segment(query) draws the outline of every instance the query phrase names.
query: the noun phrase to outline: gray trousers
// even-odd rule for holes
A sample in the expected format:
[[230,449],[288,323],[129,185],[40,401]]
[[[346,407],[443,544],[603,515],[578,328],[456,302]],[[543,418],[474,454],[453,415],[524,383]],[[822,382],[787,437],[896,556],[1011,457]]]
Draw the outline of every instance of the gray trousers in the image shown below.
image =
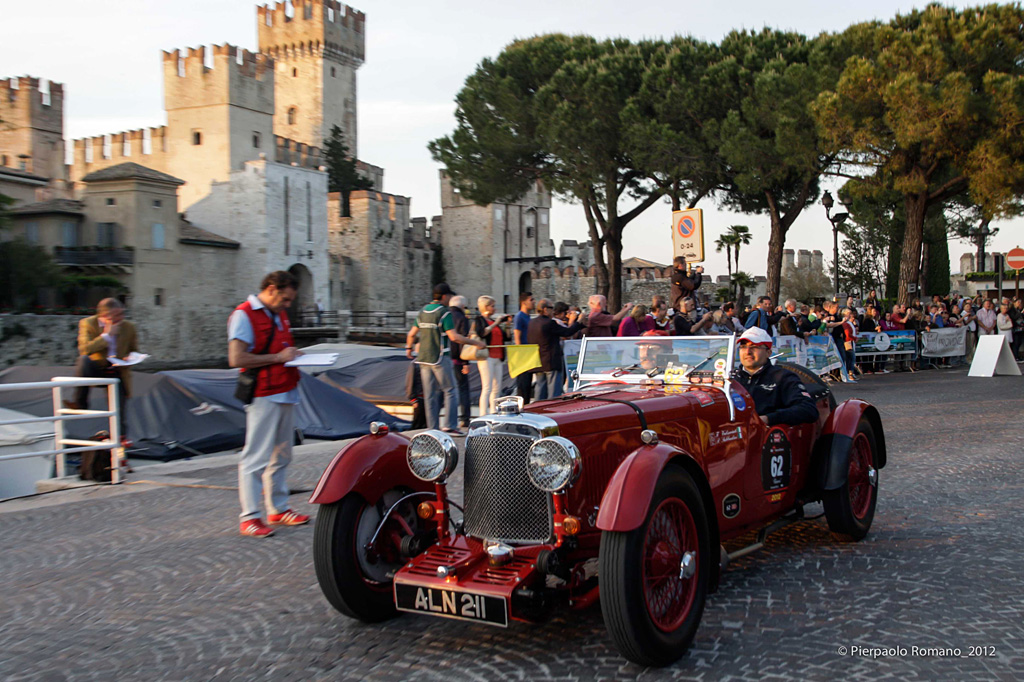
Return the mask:
[[257,397],[246,409],[246,441],[239,460],[239,494],[241,506],[240,521],[261,517],[259,500],[262,492],[268,514],[279,514],[288,510],[289,490],[286,479],[286,469],[291,460],[294,435],[294,404],[284,404],[273,402],[269,397]]
[[427,425],[428,429],[440,429],[440,412],[442,397],[446,414],[446,425],[442,428],[457,429],[457,412],[458,406],[457,389],[452,360],[448,355],[443,355],[436,365],[424,364],[419,364],[420,369]]

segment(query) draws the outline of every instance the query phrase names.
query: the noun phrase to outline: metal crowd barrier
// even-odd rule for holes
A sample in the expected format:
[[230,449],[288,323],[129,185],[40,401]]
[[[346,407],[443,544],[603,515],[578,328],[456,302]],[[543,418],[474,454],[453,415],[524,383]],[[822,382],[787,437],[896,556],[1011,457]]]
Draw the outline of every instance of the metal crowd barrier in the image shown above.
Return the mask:
[[[0,391],[51,389],[53,399],[53,416],[35,417],[7,420],[0,420],[0,425],[54,422],[54,443],[56,449],[0,456],[0,461],[51,455],[56,455],[56,478],[65,477],[65,455],[95,450],[109,450],[111,459],[111,484],[117,484],[123,482],[119,464],[124,455],[121,439],[119,413],[121,409],[118,390],[119,378],[95,378],[53,377],[50,382],[39,382],[0,384]],[[83,386],[106,386],[109,410],[72,409],[63,407],[60,389],[82,387]],[[110,441],[101,441],[67,438],[64,434],[64,422],[87,419],[92,419],[107,416]]]

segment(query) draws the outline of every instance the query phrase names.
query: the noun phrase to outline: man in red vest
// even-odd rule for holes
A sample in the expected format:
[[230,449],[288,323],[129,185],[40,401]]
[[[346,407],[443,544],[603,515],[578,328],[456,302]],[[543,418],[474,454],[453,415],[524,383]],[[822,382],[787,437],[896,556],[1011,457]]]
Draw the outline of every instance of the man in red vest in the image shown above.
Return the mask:
[[288,318],[284,311],[296,299],[298,283],[294,276],[285,271],[275,271],[263,278],[259,295],[252,295],[231,314],[228,327],[230,367],[258,370],[253,401],[246,409],[246,439],[239,463],[240,528],[241,534],[258,537],[271,536],[274,530],[262,521],[259,503],[262,491],[271,525],[301,525],[309,522],[309,516],[292,511],[288,505],[289,488],[286,481],[286,469],[291,460],[294,435],[294,408],[299,399],[299,370],[284,365],[302,353],[294,346]]

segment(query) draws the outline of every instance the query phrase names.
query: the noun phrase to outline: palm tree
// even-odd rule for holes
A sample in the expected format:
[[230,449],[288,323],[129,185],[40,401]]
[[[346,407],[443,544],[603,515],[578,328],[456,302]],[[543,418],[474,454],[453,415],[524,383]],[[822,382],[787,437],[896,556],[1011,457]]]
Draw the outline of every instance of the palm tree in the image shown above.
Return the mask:
[[733,225],[729,227],[729,235],[735,251],[734,259],[737,272],[739,269],[739,258],[741,245],[747,245],[751,243],[752,235],[748,227],[744,225]]
[[732,279],[732,254],[731,250],[733,246],[737,244],[734,234],[729,232],[727,232],[720,235],[715,242],[716,252],[725,251],[727,256],[727,264],[730,283]]
[[732,277],[733,285],[738,289],[738,293],[736,305],[738,310],[742,309],[745,303],[745,293],[747,289],[756,285],[756,280],[749,273],[738,271]]

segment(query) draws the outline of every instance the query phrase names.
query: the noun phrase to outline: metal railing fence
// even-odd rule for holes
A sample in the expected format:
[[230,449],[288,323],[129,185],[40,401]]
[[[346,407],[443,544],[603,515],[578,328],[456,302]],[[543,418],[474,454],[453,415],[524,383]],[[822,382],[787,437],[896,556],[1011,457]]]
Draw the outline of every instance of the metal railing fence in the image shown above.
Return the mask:
[[[95,450],[109,450],[111,459],[111,484],[122,483],[121,471],[119,465],[124,453],[121,441],[119,413],[121,409],[118,390],[119,378],[96,378],[54,377],[48,382],[37,382],[0,384],[0,391],[9,391],[51,389],[53,401],[53,416],[31,417],[7,420],[0,420],[0,425],[54,422],[54,449],[0,456],[0,461],[52,455],[56,455],[56,475],[59,479],[66,475],[65,455]],[[60,389],[81,387],[83,386],[106,386],[108,403],[114,409],[98,410],[64,408]],[[106,416],[108,423],[109,441],[100,441],[65,437],[64,422],[97,418]]]

